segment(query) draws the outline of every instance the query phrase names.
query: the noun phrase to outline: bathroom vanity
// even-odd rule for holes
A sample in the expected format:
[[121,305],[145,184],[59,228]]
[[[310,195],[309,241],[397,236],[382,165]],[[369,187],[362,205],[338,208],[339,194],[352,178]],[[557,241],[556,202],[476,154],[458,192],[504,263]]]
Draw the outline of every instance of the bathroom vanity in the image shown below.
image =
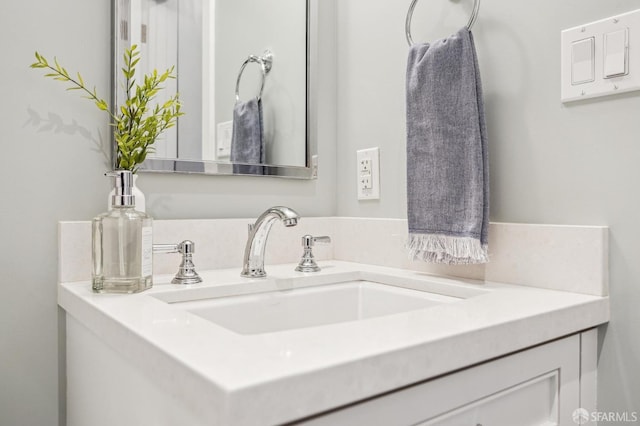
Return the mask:
[[[86,283],[62,284],[59,302],[67,312],[69,425],[95,424],[139,424],[240,425],[289,423],[335,425],[372,424],[482,424],[501,425],[566,424],[581,401],[594,393],[596,339],[593,327],[608,320],[607,300],[603,298],[500,284],[466,282],[399,270],[325,260],[324,270],[315,275],[293,272],[294,264],[271,267],[271,278],[260,280],[239,278],[237,269],[201,273],[205,284],[185,289],[169,284],[170,276],[160,277],[152,290],[138,295],[108,297],[93,294]],[[102,411],[112,403],[113,410]]]
[[[203,283],[194,285],[171,285],[174,258],[156,258],[153,289],[134,295],[96,295],[82,273],[88,223],[61,223],[59,304],[66,311],[67,425],[263,425],[272,424],[343,425],[365,424],[504,425],[573,424],[572,415],[576,409],[596,410],[597,326],[610,320],[607,292],[607,228],[491,224],[495,247],[491,264],[480,270],[468,269],[454,271],[485,275],[485,279],[448,278],[418,263],[412,271],[387,253],[401,253],[399,234],[407,222],[340,218],[306,218],[299,227],[274,229],[267,251],[267,278],[240,277],[246,220],[187,221],[156,221],[153,235],[166,241],[213,234],[225,239],[226,258],[204,240],[194,258]],[[308,273],[294,271],[301,253],[300,234],[332,235],[332,246],[318,248],[316,255],[321,271]],[[377,245],[353,238],[353,233],[376,239]],[[525,285],[499,283],[516,278]]]

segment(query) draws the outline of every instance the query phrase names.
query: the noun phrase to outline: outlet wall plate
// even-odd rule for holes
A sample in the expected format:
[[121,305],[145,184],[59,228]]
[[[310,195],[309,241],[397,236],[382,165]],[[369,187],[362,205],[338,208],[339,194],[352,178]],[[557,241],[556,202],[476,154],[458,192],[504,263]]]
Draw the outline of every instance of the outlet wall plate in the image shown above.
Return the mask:
[[380,198],[380,187],[379,148],[376,147],[357,151],[357,196],[358,200],[376,200]]
[[233,121],[224,122],[218,123],[217,128],[217,142],[216,159],[228,159],[230,156],[230,151],[233,128]]

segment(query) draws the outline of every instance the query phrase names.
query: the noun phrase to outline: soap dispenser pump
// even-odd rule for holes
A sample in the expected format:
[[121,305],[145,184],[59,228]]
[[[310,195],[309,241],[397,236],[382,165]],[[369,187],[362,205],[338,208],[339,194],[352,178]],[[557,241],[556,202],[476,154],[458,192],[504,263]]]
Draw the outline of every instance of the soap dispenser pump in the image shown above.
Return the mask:
[[152,252],[153,248],[152,227],[152,218],[145,213],[135,210],[135,197],[132,193],[133,181],[133,175],[131,171],[125,170],[115,170],[104,175],[115,178],[115,190],[112,199],[112,209],[94,218],[92,222],[92,287],[95,292],[104,293],[136,293],[152,287]]

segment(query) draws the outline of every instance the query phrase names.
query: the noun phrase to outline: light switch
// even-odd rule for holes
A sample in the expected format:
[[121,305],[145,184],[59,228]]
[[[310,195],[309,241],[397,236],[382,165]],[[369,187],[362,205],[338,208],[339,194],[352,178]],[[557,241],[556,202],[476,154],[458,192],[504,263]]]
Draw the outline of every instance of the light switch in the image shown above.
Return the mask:
[[610,78],[622,76],[628,74],[628,27],[614,32],[606,33],[604,36],[604,78]]
[[593,82],[595,78],[594,44],[594,37],[583,39],[572,43],[571,75],[572,79],[572,84],[575,85]]

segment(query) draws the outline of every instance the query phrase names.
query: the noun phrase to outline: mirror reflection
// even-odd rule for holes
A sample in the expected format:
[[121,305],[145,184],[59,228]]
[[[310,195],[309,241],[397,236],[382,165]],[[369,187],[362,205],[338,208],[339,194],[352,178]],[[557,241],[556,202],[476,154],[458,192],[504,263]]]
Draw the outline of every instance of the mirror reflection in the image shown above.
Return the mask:
[[[166,95],[179,92],[185,115],[179,119],[176,128],[170,129],[155,145],[155,152],[142,169],[157,171],[209,172],[227,174],[267,174],[284,175],[282,166],[309,169],[310,150],[307,136],[308,24],[308,0],[116,0],[115,17],[115,70],[118,77],[123,50],[131,44],[138,44],[141,53],[140,74],[176,66],[178,78],[167,85]],[[116,81],[116,104],[122,97],[120,83]],[[297,171],[291,177],[310,177],[309,173]]]

